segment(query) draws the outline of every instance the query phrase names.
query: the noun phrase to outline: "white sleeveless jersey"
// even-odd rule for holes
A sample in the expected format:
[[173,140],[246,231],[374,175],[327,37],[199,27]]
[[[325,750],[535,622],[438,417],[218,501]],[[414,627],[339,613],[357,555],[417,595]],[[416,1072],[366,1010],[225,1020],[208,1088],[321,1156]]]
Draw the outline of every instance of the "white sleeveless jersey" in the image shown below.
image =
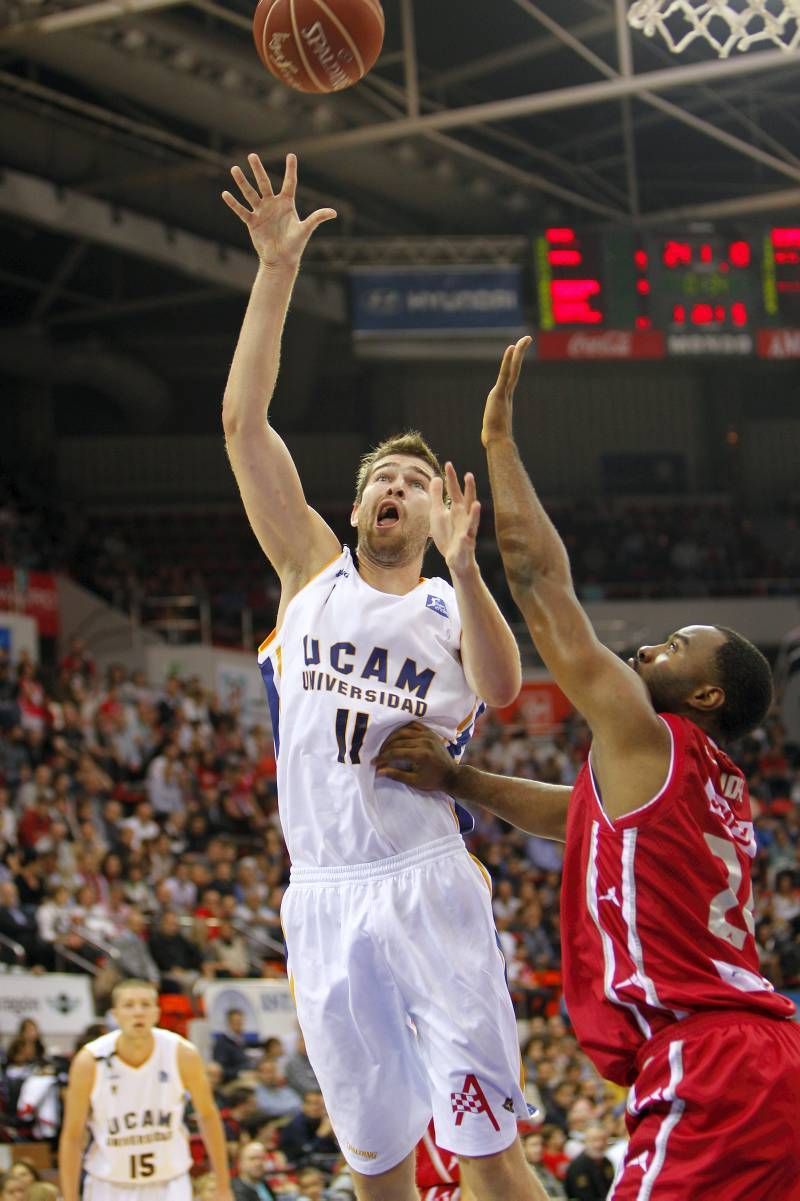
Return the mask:
[[188,1171],[191,1163],[187,1131],[183,1123],[187,1095],[178,1070],[178,1047],[182,1039],[172,1032],[156,1028],[153,1032],[155,1046],[150,1058],[138,1068],[124,1063],[115,1053],[120,1031],[112,1031],[86,1045],[96,1062],[89,1123],[92,1138],[85,1162],[86,1171],[93,1178],[126,1185],[139,1186],[166,1182]]
[[259,649],[259,663],[267,693],[275,739],[280,818],[291,861],[298,866],[341,866],[369,862],[406,852],[473,825],[470,815],[443,793],[418,793],[404,785],[375,775],[373,760],[389,733],[412,720],[423,721],[446,739],[451,755],[461,756],[483,706],[467,684],[460,658],[461,623],[452,586],[440,578],[423,580],[410,592],[400,597],[375,590],[360,577],[347,547],[288,604],[281,627]]

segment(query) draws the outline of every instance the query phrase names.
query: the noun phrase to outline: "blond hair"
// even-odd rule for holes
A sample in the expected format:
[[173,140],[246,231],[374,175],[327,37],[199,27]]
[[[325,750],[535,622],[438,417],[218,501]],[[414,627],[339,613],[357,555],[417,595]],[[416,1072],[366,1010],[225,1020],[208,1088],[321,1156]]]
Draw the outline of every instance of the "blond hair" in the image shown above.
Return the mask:
[[116,983],[113,988],[111,994],[112,1006],[116,1005],[120,994],[124,991],[134,989],[147,989],[153,993],[157,1004],[159,997],[158,988],[151,982],[146,980],[134,978],[126,978]]
[[355,503],[360,503],[374,465],[382,459],[394,454],[413,456],[425,462],[440,478],[444,479],[444,473],[438,458],[419,432],[415,430],[408,430],[402,433],[392,435],[375,446],[361,458],[356,479]]

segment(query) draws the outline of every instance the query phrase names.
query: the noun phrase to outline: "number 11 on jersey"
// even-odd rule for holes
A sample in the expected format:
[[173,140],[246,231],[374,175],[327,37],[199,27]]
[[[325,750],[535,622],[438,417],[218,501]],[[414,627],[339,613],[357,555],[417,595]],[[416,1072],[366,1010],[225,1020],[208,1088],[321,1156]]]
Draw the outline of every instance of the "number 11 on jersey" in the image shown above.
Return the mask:
[[337,761],[342,764],[346,763],[349,757],[350,763],[357,764],[361,762],[359,753],[363,744],[369,721],[369,714],[357,711],[354,715],[354,721],[348,749],[348,728],[350,724],[351,711],[347,709],[338,709],[336,715],[335,729],[338,748]]

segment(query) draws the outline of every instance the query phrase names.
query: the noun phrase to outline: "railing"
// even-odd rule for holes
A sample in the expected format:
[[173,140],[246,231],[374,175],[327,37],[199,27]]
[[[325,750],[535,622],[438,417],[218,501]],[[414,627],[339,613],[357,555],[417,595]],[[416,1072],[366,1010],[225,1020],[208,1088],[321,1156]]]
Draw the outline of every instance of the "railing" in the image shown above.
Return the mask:
[[211,642],[211,605],[207,599],[191,594],[168,596],[142,597],[132,605],[131,614],[134,625],[144,626],[159,633],[171,644],[183,644],[187,642],[198,642],[209,646]]
[[86,958],[75,951],[69,948],[56,944],[54,948],[57,968],[62,969],[64,960],[80,968],[80,970],[93,976],[98,976],[101,970],[95,962]]
[[[189,594],[137,598],[129,607],[132,646],[141,647],[142,630],[153,631],[171,645],[234,645],[253,653],[258,642],[253,610],[248,606],[242,606],[232,615],[230,610],[215,606],[213,598]],[[576,588],[582,604],[605,601],[687,600],[713,598],[758,599],[794,596],[798,590],[797,580],[791,577],[720,579],[706,580],[702,576],[681,578],[673,574],[668,582],[660,578],[649,580],[613,580],[586,582],[576,581]],[[523,626],[518,621],[518,611],[509,603],[503,605],[507,616],[523,638],[523,645],[530,641]],[[259,628],[264,634],[269,627],[269,617],[260,614]],[[215,628],[224,624],[225,637],[214,636]],[[539,663],[534,655],[530,665]],[[635,640],[624,645],[635,645]]]
[[[57,961],[65,959],[79,967],[84,971],[94,976],[99,975],[101,969],[96,962],[88,958],[71,948],[65,946],[57,940],[54,944],[54,950]],[[88,936],[82,928],[78,927],[75,932],[80,938],[83,944],[100,952],[108,960],[115,961],[120,959],[120,952],[104,940]]]
[[[276,953],[282,958],[286,958],[286,949],[284,945],[263,932],[235,919],[228,918],[224,919],[209,917],[202,920],[207,930],[215,929],[219,927],[221,920],[227,921],[235,932],[241,935],[248,941],[252,941],[265,948]],[[194,924],[194,918],[181,919],[182,923],[188,926]]]
[[798,594],[798,582],[796,578],[782,577],[767,578],[705,579],[700,572],[695,576],[681,578],[673,573],[668,579],[658,578],[636,581],[608,580],[577,584],[578,595],[584,602],[596,600],[645,600],[654,598],[668,600],[702,599],[707,597],[741,599],[788,596]]
[[20,943],[4,934],[0,933],[0,946],[4,947],[12,953],[18,966],[24,966],[26,963],[26,954],[24,948]]
[[243,923],[231,920],[231,925],[234,930],[243,936],[246,940],[255,942],[260,946],[275,952],[282,958],[286,958],[286,949],[284,945],[263,932]]

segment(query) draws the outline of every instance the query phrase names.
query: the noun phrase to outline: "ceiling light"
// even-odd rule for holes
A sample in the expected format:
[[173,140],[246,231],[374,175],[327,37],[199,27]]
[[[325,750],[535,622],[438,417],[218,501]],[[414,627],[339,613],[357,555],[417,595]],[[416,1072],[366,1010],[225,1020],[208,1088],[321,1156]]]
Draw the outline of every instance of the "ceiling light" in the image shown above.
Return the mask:
[[322,133],[330,131],[337,123],[336,114],[332,104],[323,101],[315,105],[311,114],[311,124],[315,131]]
[[407,141],[399,143],[395,149],[394,154],[397,160],[405,167],[415,167],[420,165],[421,157],[417,147],[410,142]]
[[196,53],[190,47],[184,46],[177,50],[171,57],[171,65],[178,70],[183,71],[192,71],[197,66],[198,60]]
[[494,187],[491,181],[487,177],[479,176],[473,179],[470,184],[470,190],[473,195],[480,199],[487,199],[494,194]]
[[521,213],[525,211],[529,208],[529,200],[525,193],[518,190],[509,194],[505,200],[506,207],[512,212]]
[[435,176],[444,183],[451,183],[456,179],[457,175],[456,169],[452,161],[446,158],[441,158],[435,165],[433,169]]
[[145,33],[139,29],[132,28],[125,31],[121,38],[121,44],[127,51],[137,51],[142,49],[147,43],[147,37]]
[[289,102],[290,96],[289,89],[284,86],[275,86],[270,91],[267,97],[267,103],[269,107],[275,111],[280,111],[286,108]]

